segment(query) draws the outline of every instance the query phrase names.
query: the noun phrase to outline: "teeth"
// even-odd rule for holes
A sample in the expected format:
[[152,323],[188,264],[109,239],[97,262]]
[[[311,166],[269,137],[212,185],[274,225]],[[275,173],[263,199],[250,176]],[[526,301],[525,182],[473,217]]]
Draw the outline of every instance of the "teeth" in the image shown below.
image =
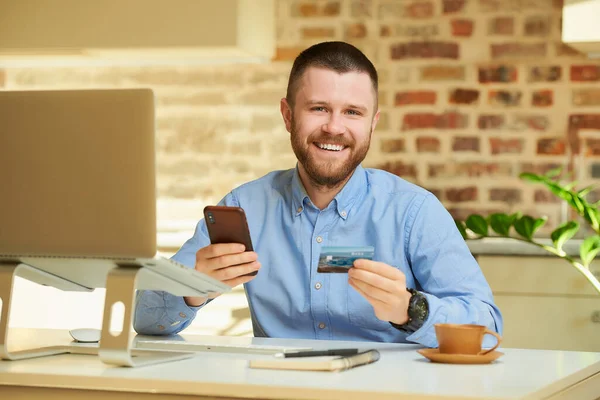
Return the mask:
[[342,145],[324,144],[317,143],[318,146],[323,149],[334,151],[339,151],[343,150],[344,146]]

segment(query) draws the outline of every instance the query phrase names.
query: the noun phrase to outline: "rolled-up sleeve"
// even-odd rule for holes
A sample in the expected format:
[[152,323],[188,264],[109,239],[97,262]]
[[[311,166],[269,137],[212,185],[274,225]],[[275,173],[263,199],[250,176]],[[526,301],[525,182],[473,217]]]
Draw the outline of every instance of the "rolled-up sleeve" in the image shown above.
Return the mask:
[[[435,335],[434,324],[439,323],[474,324],[483,325],[502,335],[503,324],[501,312],[495,304],[491,289],[479,266],[457,228],[452,216],[433,195],[428,195],[415,213],[414,221],[406,244],[412,271],[418,283],[428,300],[429,306],[429,317],[423,326],[405,339],[430,347],[437,347],[438,343]],[[493,346],[496,340],[487,334],[483,346]]]

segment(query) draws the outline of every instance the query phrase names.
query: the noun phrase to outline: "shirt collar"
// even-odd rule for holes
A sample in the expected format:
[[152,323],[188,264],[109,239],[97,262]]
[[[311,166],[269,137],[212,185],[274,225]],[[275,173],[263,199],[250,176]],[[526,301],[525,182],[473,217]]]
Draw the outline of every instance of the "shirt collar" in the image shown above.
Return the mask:
[[[339,216],[345,220],[349,215],[354,204],[365,195],[368,189],[368,183],[365,170],[360,164],[355,170],[351,177],[341,190],[334,198],[334,205]],[[305,200],[310,200],[302,183],[299,175],[298,166],[296,166],[291,180],[292,197],[291,208],[292,216],[299,216],[304,210],[305,204]]]

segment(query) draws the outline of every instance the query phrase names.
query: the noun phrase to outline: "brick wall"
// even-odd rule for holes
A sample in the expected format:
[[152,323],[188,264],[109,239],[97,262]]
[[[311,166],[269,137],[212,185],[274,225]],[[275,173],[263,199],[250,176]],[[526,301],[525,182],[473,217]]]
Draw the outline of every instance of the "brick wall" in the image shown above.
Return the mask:
[[458,218],[475,210],[487,212],[524,210],[535,215],[548,214],[550,227],[560,220],[560,204],[538,187],[523,183],[516,176],[523,171],[544,171],[562,163],[574,167],[574,175],[584,184],[600,177],[600,62],[587,59],[560,43],[561,0],[335,0],[307,1],[278,0],[277,5],[277,49],[274,61],[267,65],[194,66],[190,65],[13,69],[0,70],[0,88],[15,89],[82,87],[153,87],[158,99],[158,183],[160,200],[173,206],[164,215],[193,219],[199,218],[201,207],[181,207],[216,202],[234,186],[275,169],[293,167],[295,160],[279,112],[279,99],[284,95],[290,63],[302,48],[321,40],[346,40],[358,46],[374,61],[381,75],[381,119],[365,165],[385,169],[432,190]]

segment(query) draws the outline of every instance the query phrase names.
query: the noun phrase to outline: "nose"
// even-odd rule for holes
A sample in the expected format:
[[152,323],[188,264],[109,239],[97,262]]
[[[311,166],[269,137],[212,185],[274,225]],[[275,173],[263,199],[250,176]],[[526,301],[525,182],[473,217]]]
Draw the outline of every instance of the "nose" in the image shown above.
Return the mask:
[[345,133],[346,129],[345,125],[343,123],[342,117],[336,113],[330,113],[329,118],[322,128],[324,132],[337,135]]

